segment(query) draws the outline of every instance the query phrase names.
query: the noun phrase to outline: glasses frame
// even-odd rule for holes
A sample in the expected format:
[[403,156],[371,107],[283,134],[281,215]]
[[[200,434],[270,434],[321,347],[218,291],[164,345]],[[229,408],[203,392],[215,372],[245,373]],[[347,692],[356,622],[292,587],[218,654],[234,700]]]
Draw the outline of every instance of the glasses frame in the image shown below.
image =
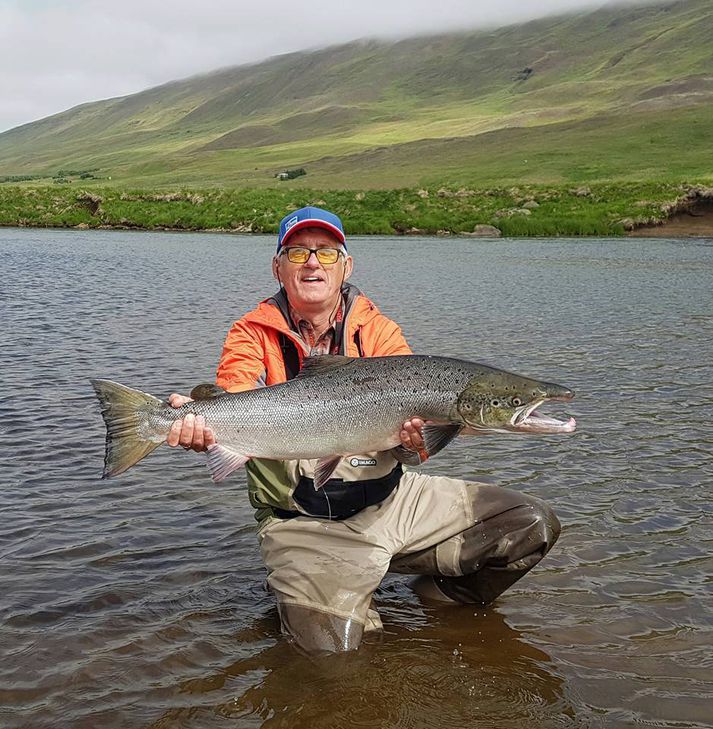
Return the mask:
[[[289,262],[298,265],[303,265],[308,262],[309,258],[313,253],[321,266],[330,266],[334,265],[339,261],[340,257],[344,258],[346,254],[342,248],[331,247],[317,248],[309,248],[305,246],[290,246],[282,248],[279,255],[287,255]],[[289,255],[290,250],[294,251],[299,250],[308,252],[308,254],[304,261],[299,262],[290,260]],[[325,262],[320,259],[320,251],[336,251],[338,255],[334,261],[330,262]]]

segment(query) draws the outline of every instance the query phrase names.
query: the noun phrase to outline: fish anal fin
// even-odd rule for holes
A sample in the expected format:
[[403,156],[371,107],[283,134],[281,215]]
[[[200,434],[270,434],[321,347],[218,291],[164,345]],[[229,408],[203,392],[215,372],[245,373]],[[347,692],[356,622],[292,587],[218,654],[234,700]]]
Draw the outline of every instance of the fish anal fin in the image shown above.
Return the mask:
[[443,424],[426,423],[423,427],[422,431],[424,442],[424,446],[429,456],[433,456],[449,444],[461,432],[463,425],[451,423]]
[[316,355],[318,356],[306,357],[303,361],[302,366],[297,376],[302,378],[325,373],[338,369],[352,362],[356,358],[339,355]]
[[190,394],[191,399],[196,400],[210,400],[225,395],[226,391],[214,384],[208,383],[202,383],[193,388]]
[[214,444],[208,447],[208,459],[207,464],[214,482],[219,482],[223,480],[234,471],[242,467],[250,458],[228,447],[218,444]]
[[330,478],[342,458],[338,455],[336,456],[329,456],[319,459],[314,474],[314,487],[316,491],[322,488]]

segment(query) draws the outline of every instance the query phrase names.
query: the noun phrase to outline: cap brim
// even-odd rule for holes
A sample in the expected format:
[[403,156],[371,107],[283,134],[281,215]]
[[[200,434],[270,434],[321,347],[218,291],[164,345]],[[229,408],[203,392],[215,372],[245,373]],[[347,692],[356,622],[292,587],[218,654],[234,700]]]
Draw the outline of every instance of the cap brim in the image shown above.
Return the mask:
[[307,220],[302,220],[292,226],[285,234],[280,243],[280,247],[284,246],[285,244],[293,234],[299,230],[310,227],[318,227],[326,230],[333,234],[341,244],[345,244],[346,240],[344,233],[337,227],[321,219],[305,219]]

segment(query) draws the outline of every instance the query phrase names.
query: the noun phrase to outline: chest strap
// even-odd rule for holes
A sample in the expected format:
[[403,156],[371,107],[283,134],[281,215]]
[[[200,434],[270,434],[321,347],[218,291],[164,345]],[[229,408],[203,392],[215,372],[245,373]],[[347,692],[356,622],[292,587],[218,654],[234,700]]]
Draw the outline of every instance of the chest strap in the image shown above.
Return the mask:
[[379,503],[386,499],[396,488],[404,471],[400,463],[389,474],[379,478],[356,481],[345,481],[341,479],[330,479],[321,490],[315,492],[313,479],[302,476],[292,496],[293,499],[304,511],[293,511],[272,507],[275,516],[282,519],[289,519],[301,516],[307,516],[335,520],[342,520],[355,515],[365,508]]

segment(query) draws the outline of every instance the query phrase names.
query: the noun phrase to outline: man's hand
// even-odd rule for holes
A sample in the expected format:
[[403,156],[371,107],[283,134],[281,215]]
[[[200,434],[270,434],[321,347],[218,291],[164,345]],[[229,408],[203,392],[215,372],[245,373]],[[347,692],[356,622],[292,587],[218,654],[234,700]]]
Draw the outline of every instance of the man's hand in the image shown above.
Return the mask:
[[427,455],[424,448],[424,442],[422,434],[422,429],[424,425],[424,421],[420,418],[412,418],[404,423],[400,432],[400,436],[403,447],[409,450],[417,452],[420,454],[423,461]]
[[[166,440],[167,444],[172,447],[181,446],[185,449],[190,449],[196,452],[202,452],[207,450],[209,446],[216,443],[214,432],[206,426],[204,416],[188,414],[184,419],[175,421],[172,425]],[[169,397],[169,403],[173,408],[178,408],[191,401],[189,397],[173,393]]]

